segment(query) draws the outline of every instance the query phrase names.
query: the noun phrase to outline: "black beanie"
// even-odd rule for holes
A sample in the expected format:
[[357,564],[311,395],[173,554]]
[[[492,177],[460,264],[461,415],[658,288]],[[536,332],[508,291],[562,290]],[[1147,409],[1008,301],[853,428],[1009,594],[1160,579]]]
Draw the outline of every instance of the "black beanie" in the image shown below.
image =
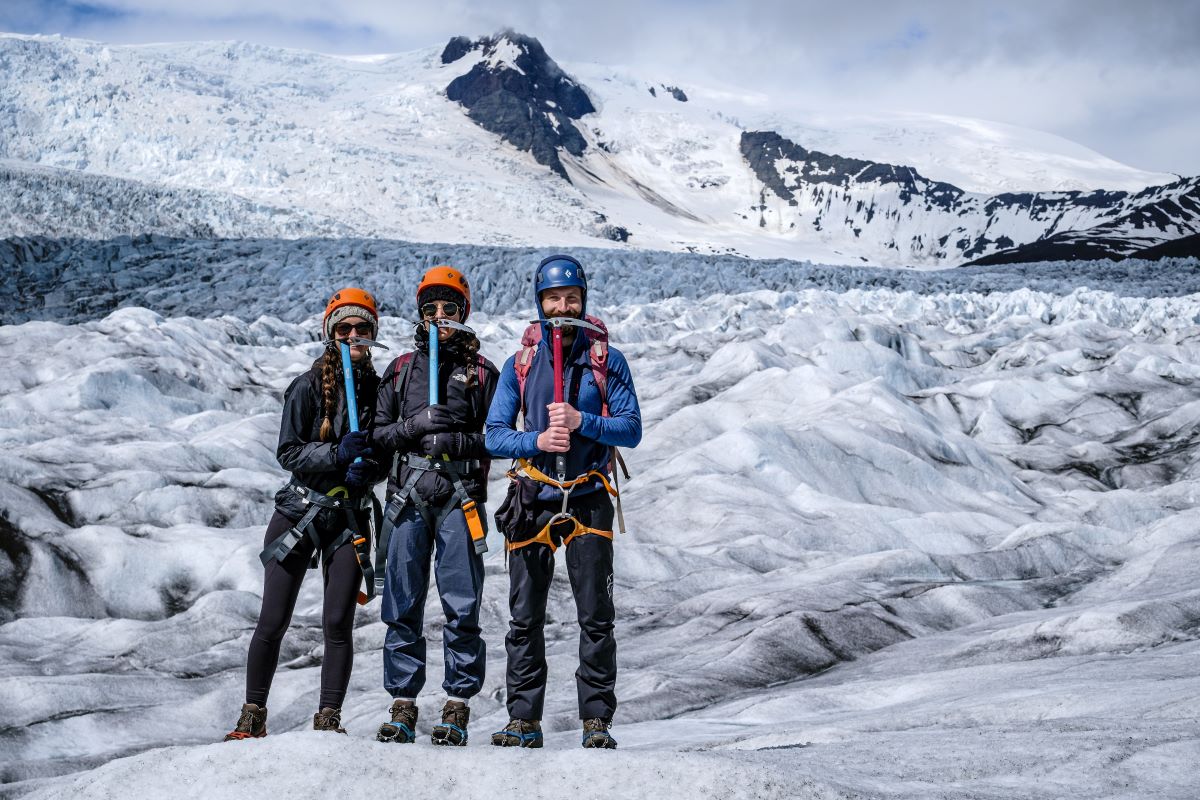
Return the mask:
[[452,301],[456,302],[465,309],[465,296],[461,293],[452,288],[447,286],[435,285],[427,288],[418,295],[417,302],[417,308],[419,313],[421,307],[429,302],[440,301]]

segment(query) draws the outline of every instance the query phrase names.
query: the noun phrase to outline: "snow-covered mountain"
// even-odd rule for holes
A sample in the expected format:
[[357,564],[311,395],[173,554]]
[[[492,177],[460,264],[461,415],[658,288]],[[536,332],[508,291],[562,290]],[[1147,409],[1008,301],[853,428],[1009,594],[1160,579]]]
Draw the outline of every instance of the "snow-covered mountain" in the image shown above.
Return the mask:
[[[1194,265],[1163,262],[1146,297],[1100,270],[1063,265],[1059,285],[972,292],[978,269],[893,274],[903,289],[844,283],[882,272],[832,269],[800,291],[721,292],[700,284],[697,296],[641,302],[655,283],[693,277],[686,265],[606,279],[592,298],[633,367],[647,433],[627,455],[634,478],[623,485],[629,533],[616,542],[621,750],[594,757],[579,750],[573,683],[578,635],[569,587],[561,571],[551,590],[546,751],[496,752],[485,737],[502,724],[507,581],[497,540],[487,556],[483,629],[488,648],[486,688],[472,703],[472,744],[463,752],[428,745],[428,727],[440,703],[441,658],[432,647],[428,690],[422,695],[422,742],[401,747],[371,740],[391,698],[380,688],[383,629],[375,603],[359,611],[354,637],[357,661],[343,716],[350,737],[309,732],[322,654],[319,579],[307,580],[271,695],[271,737],[257,742],[218,744],[242,701],[244,659],[263,581],[257,555],[275,489],[286,479],[273,459],[282,388],[314,358],[316,319],[282,279],[280,292],[250,292],[231,266],[180,284],[178,271],[136,253],[147,242],[104,245],[138,265],[111,278],[138,285],[172,316],[134,307],[64,325],[45,307],[37,320],[0,329],[0,537],[0,779],[4,796],[241,798],[248,793],[428,797],[1007,798],[1194,797],[1200,748],[1194,702],[1200,691],[1200,337],[1200,295],[1164,297],[1198,280]],[[488,271],[499,301],[472,317],[489,358],[512,353],[529,313],[527,274],[520,295]],[[407,345],[407,324],[385,314],[380,338],[397,349]],[[425,634],[437,642],[441,608],[431,595]],[[1021,282],[1053,270],[1016,266]],[[257,259],[296,254],[276,245]]]
[[534,39],[508,32],[401,55],[348,58],[234,43],[128,46],[0,34],[0,177],[7,201],[0,209],[0,235],[106,238],[124,234],[251,237],[340,235],[473,244],[585,246],[616,242],[632,248],[885,265],[949,266],[1046,241],[1063,243],[1053,258],[1086,245],[1088,255],[1122,256],[1200,232],[1197,180],[1133,170],[1057,137],[981,121],[912,115],[842,116],[779,107],[763,96],[730,93],[591,64],[559,63]]

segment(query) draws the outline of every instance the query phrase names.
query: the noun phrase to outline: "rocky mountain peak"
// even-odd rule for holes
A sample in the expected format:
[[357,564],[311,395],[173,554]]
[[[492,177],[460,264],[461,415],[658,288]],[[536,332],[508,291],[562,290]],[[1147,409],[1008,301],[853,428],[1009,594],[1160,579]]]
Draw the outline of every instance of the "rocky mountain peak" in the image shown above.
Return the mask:
[[450,64],[477,52],[480,58],[470,71],[454,79],[446,88],[447,97],[465,107],[474,122],[521,150],[530,152],[536,160],[566,179],[567,175],[559,156],[560,149],[579,157],[586,148],[586,140],[572,122],[596,110],[586,91],[551,58],[537,39],[512,31],[503,32],[473,41],[461,36],[451,39],[444,49],[441,58],[443,64]]

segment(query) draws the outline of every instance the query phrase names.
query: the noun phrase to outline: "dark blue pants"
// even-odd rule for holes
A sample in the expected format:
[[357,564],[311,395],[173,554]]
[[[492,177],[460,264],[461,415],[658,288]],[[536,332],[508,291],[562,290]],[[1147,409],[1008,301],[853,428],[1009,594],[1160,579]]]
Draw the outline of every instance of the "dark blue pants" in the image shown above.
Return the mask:
[[[579,667],[575,672],[580,719],[599,718],[611,720],[616,708],[615,684],[617,671],[613,585],[613,542],[607,538],[591,534],[576,537],[565,550],[567,571],[575,601],[579,626]],[[511,718],[542,720],[547,674],[544,630],[547,600],[555,565],[555,556],[545,544],[532,544],[509,553],[511,627],[506,637],[507,665],[507,705]],[[586,526],[601,530],[612,530],[613,508],[607,495],[598,491],[571,501],[571,510]],[[559,508],[558,503],[541,513],[537,525],[544,525]]]
[[434,561],[434,571],[446,623],[443,629],[445,676],[442,686],[450,697],[468,699],[480,692],[485,672],[485,645],[481,637],[479,619],[484,573],[482,557],[475,552],[462,510],[456,508],[449,513],[436,532],[432,532],[411,502],[402,512],[388,544],[386,578],[382,600],[382,618],[388,627],[384,648],[384,686],[393,697],[417,697],[426,680],[426,640],[423,634],[423,615],[428,591],[431,553]]

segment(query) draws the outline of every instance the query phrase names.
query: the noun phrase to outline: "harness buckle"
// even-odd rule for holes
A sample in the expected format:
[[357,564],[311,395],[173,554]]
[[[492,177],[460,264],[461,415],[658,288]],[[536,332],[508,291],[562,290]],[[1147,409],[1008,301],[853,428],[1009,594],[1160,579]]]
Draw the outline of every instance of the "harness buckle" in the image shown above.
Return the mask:
[[560,511],[551,518],[547,525],[551,526],[565,519],[574,519],[573,515],[568,512],[569,500],[571,493],[575,487],[565,485],[560,481],[559,489],[562,495],[562,502]]

